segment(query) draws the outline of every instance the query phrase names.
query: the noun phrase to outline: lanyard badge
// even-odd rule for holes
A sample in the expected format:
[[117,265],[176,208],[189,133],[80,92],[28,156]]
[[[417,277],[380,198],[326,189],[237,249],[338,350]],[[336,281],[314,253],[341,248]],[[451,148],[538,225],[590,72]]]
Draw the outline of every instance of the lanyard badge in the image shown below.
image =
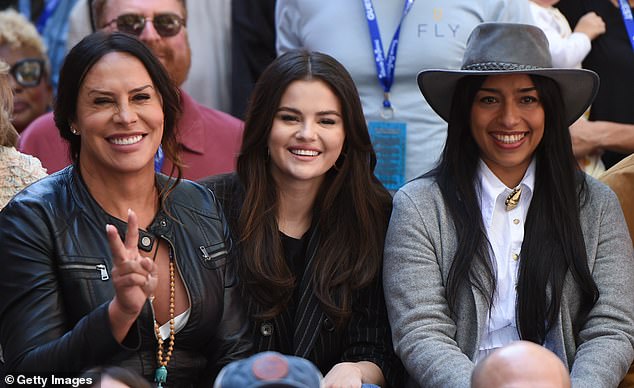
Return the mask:
[[401,26],[415,0],[406,0],[404,5],[402,14],[386,55],[383,46],[375,11],[371,0],[360,0],[363,2],[371,39],[378,80],[383,89],[383,103],[380,114],[383,121],[369,121],[368,126],[374,149],[377,155],[377,163],[374,173],[387,189],[395,191],[405,183],[405,166],[406,122],[394,122],[394,108],[390,100],[390,92],[394,79],[396,58]]

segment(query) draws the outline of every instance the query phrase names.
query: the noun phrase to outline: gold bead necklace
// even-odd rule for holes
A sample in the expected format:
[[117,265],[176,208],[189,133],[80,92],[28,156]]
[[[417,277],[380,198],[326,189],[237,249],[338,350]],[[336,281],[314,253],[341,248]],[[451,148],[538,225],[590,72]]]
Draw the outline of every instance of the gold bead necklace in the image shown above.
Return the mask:
[[[174,319],[175,309],[175,279],[174,262],[172,249],[170,245],[169,250],[169,262],[170,284],[169,320],[170,326],[169,344],[167,350],[165,358],[163,356],[164,341],[160,332],[160,328],[155,318],[154,321],[154,328],[158,343],[157,352],[157,362],[159,366],[155,372],[155,380],[158,388],[161,388],[166,381],[167,377],[167,366],[173,353],[175,337],[175,323]],[[152,297],[150,301],[154,301]],[[158,250],[158,243],[157,245],[157,252]]]

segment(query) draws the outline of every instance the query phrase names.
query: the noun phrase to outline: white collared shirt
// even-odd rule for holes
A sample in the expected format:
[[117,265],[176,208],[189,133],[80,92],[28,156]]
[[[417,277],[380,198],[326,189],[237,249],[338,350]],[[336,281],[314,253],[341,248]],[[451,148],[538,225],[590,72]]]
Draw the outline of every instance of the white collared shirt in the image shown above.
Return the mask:
[[483,222],[492,251],[490,255],[493,262],[493,269],[496,275],[496,287],[492,308],[485,331],[482,336],[476,361],[480,360],[493,350],[506,344],[519,339],[519,335],[516,325],[516,287],[521,247],[524,235],[524,229],[526,217],[533,193],[535,177],[535,160],[532,161],[520,183],[521,189],[521,196],[517,207],[509,211],[505,210],[505,200],[514,188],[507,188],[493,173],[484,162],[480,159],[478,173],[481,191],[479,195]]

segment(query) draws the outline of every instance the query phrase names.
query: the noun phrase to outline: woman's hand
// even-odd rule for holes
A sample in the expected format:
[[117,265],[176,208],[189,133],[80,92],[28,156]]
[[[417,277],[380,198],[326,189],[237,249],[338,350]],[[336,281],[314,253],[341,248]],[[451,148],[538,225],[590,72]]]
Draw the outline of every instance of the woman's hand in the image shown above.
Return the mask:
[[344,362],[336,364],[327,374],[324,378],[323,383],[323,388],[360,388],[364,382],[380,386],[384,385],[384,378],[381,369],[374,363],[367,361],[361,361],[359,362]]
[[323,385],[326,388],[360,388],[362,384],[362,373],[356,363],[348,362],[341,362],[343,363],[336,364],[327,374],[324,378]]
[[130,328],[140,313],[146,301],[153,293],[157,286],[158,278],[156,265],[150,258],[141,256],[137,247],[139,235],[138,230],[138,222],[135,212],[128,210],[128,227],[125,238],[125,244],[121,240],[116,228],[112,225],[107,225],[106,229],[113,260],[112,279],[115,290],[115,296],[111,302],[109,308],[110,321],[114,336],[118,341],[122,342]]

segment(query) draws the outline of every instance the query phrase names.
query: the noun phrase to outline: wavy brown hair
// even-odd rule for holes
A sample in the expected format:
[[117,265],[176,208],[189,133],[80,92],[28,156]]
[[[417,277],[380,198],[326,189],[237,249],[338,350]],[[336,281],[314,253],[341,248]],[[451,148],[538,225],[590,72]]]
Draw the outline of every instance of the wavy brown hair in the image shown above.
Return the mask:
[[267,145],[274,118],[283,94],[290,83],[299,80],[320,80],[327,84],[340,101],[345,135],[345,140],[342,152],[334,167],[329,170],[319,191],[313,210],[313,227],[319,231],[314,270],[312,277],[314,292],[325,311],[338,325],[343,325],[350,315],[354,291],[366,286],[380,275],[384,239],[391,208],[391,196],[373,174],[376,158],[371,142],[358,93],[353,81],[343,66],[330,56],[321,53],[296,50],[280,56],[263,72],[254,89],[247,110],[242,148],[237,163],[237,172],[245,188],[245,201],[239,216],[239,240],[241,256],[238,264],[243,290],[258,306],[256,318],[269,319],[283,311],[291,299],[297,280],[285,260],[277,222],[277,188],[270,172],[270,162],[267,152]]

